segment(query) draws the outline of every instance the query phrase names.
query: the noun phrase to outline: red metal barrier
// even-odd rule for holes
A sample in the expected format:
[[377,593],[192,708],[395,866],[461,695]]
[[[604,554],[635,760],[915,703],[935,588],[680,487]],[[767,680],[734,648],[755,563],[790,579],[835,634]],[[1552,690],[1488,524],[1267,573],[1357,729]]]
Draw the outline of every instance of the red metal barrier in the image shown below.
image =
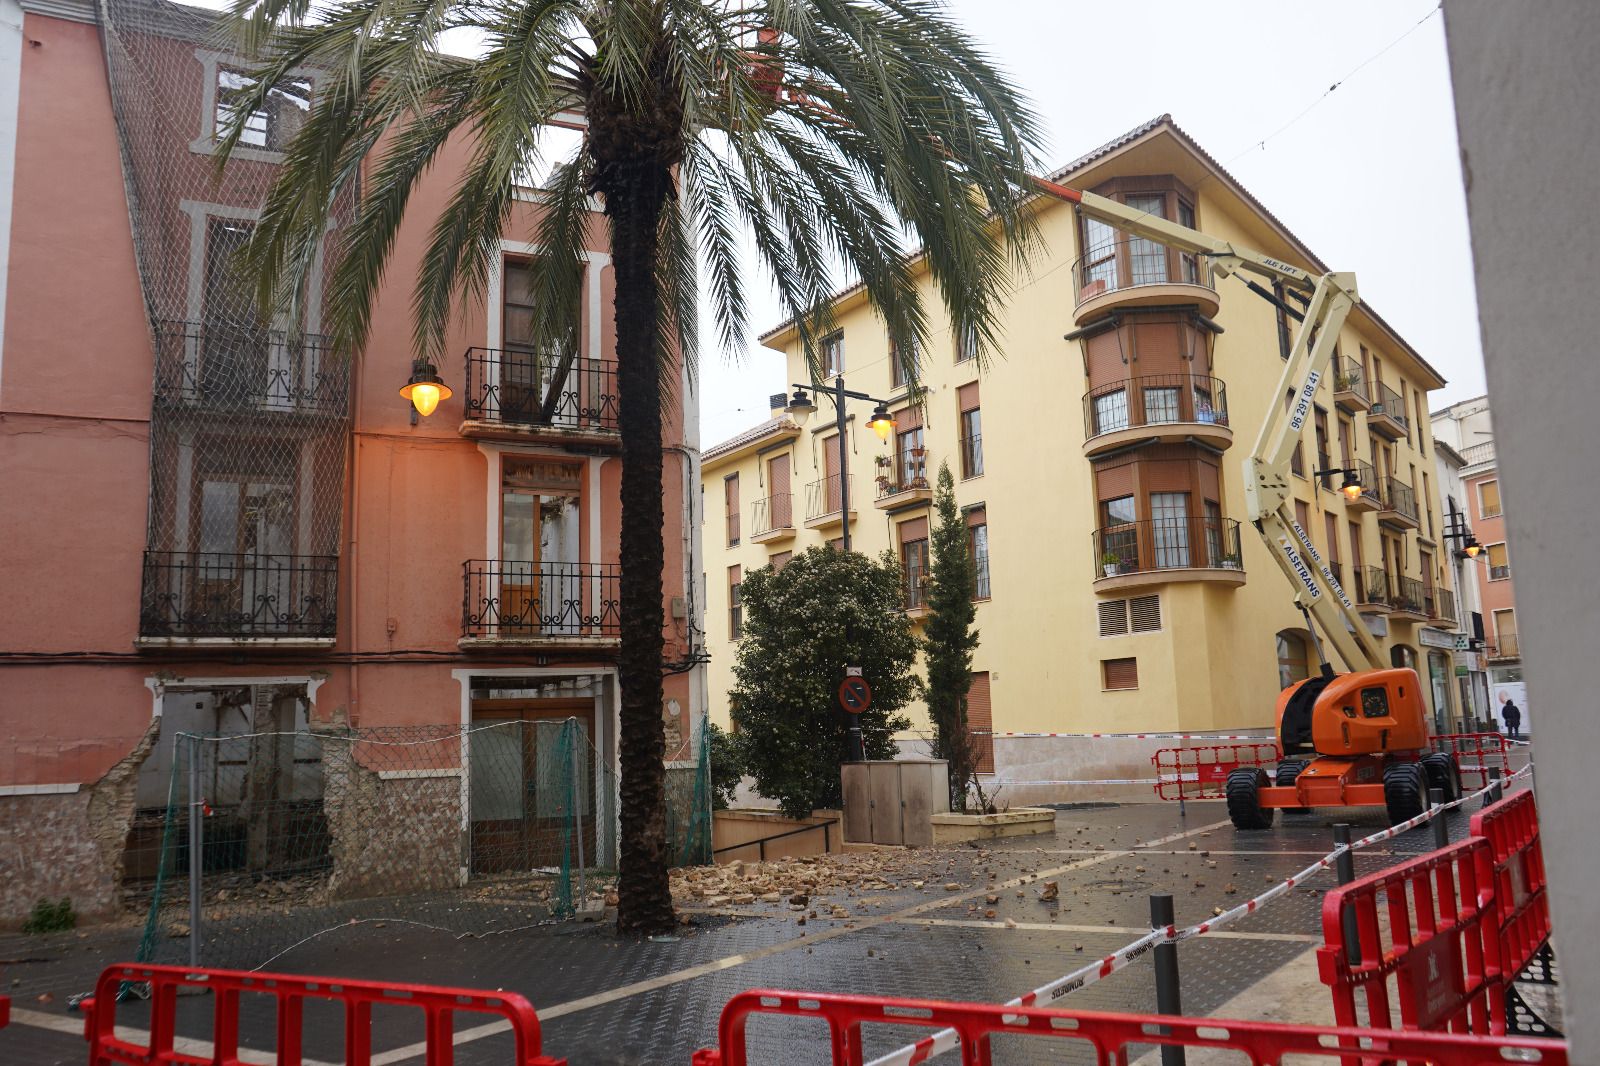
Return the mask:
[[[1489,1034],[1491,1000],[1495,999],[1498,953],[1490,926],[1495,910],[1491,853],[1487,840],[1470,838],[1328,892],[1323,901],[1324,946],[1317,950],[1319,975],[1332,989],[1336,1023],[1347,1026],[1363,1024],[1357,1010],[1357,992],[1361,992],[1367,1016],[1363,1023],[1379,1029],[1395,1028],[1390,1009],[1389,978],[1396,978],[1401,1028]],[[1354,910],[1360,955],[1354,960],[1344,935],[1342,913],[1347,906]]]
[[[1524,791],[1501,800],[1472,816],[1470,827],[1471,836],[1488,841],[1493,869],[1495,896],[1489,933],[1498,941],[1496,978],[1507,989],[1549,938],[1551,927],[1535,797],[1531,791]],[[1492,1003],[1494,1032],[1505,1032],[1507,1023],[1505,996],[1495,996]]]
[[1157,771],[1155,791],[1158,798],[1165,800],[1196,800],[1224,798],[1223,787],[1230,772],[1240,767],[1274,767],[1280,760],[1279,749],[1275,741],[1159,749],[1150,758]]
[[719,1048],[696,1051],[693,1066],[747,1066],[752,1060],[746,1046],[746,1025],[753,1015],[784,1015],[817,1019],[827,1023],[835,1066],[863,1066],[862,1024],[874,1024],[957,1029],[963,1066],[992,1066],[991,1038],[996,1035],[1075,1041],[1101,1065],[1127,1063],[1153,1045],[1221,1049],[1244,1053],[1252,1066],[1275,1066],[1290,1054],[1298,1064],[1407,1061],[1442,1066],[1502,1066],[1508,1061],[1567,1066],[1566,1046],[1555,1040],[1307,1026],[1138,1014],[1124,1014],[752,989],[734,996],[724,1008],[719,1023]]
[[1476,791],[1490,785],[1489,769],[1499,769],[1502,779],[1510,776],[1509,746],[1505,737],[1498,733],[1440,734],[1432,738],[1437,750],[1452,753],[1461,773],[1464,791]]
[[[378,1005],[414,1008],[424,1012],[427,1066],[449,1066],[454,1062],[453,1023],[456,1013],[487,1014],[507,1021],[515,1044],[515,1066],[565,1066],[566,1060],[542,1056],[540,1026],[534,1008],[521,995],[439,987],[221,970],[188,970],[180,967],[125,964],[108,967],[100,976],[94,996],[80,1004],[85,1014],[85,1035],[90,1044],[89,1066],[160,1063],[175,1066],[210,1066],[214,1063],[238,1063],[241,1002],[246,994],[272,998],[276,1008],[276,1062],[299,1063],[303,1057],[303,1009],[308,999],[341,1002],[344,1008],[344,1063],[348,1066],[370,1066],[372,1055],[372,1009]],[[213,997],[212,1054],[200,1057],[176,1051],[176,1007],[180,989],[208,990]],[[139,1046],[115,1035],[117,991],[123,982],[148,983],[151,989],[148,1046]]]

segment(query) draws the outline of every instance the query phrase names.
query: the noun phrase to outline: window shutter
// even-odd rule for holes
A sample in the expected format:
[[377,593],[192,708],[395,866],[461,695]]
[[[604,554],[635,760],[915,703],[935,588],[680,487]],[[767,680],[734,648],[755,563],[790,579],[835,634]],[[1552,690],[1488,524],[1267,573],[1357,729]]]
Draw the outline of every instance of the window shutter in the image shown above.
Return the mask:
[[994,758],[993,723],[989,672],[972,672],[967,699],[967,722],[972,744],[976,758],[974,768],[977,773],[995,773]]
[[1126,609],[1128,601],[1121,599],[1100,601],[1098,605],[1099,625],[1099,636],[1104,637],[1123,635],[1128,632],[1128,626]]
[[1131,628],[1133,632],[1152,632],[1161,630],[1161,618],[1160,599],[1158,594],[1133,598],[1130,602]]
[[1103,680],[1103,688],[1107,690],[1129,690],[1138,688],[1137,665],[1137,658],[1122,658],[1119,659],[1102,660]]

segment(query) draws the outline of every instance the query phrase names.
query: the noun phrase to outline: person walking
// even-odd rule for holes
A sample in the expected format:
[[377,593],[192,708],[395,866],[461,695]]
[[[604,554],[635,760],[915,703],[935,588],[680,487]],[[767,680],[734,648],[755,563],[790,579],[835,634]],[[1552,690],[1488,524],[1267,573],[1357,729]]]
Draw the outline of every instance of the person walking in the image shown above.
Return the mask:
[[1505,725],[1508,737],[1513,740],[1520,739],[1521,711],[1509,694],[1502,703],[1502,719]]

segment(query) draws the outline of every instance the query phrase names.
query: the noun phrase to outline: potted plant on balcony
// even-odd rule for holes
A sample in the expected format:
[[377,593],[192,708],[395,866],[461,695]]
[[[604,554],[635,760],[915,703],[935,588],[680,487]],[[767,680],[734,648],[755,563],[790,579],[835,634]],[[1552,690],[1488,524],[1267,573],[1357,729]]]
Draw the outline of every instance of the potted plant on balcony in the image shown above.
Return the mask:
[[917,446],[910,449],[912,461],[909,465],[910,476],[909,481],[912,488],[924,489],[929,486],[925,474],[926,467],[925,462],[926,450],[925,446]]
[[1220,563],[1221,568],[1233,570],[1242,570],[1242,559],[1239,553],[1233,552],[1222,556]]
[[891,490],[892,474],[891,460],[889,456],[880,455],[875,458],[876,473],[875,477],[880,497],[889,494]]
[[1335,375],[1335,392],[1351,391],[1355,386],[1358,379],[1356,374],[1352,372],[1343,372]]
[[1101,560],[1104,577],[1112,577],[1118,575],[1121,561],[1119,553],[1107,551],[1102,555]]

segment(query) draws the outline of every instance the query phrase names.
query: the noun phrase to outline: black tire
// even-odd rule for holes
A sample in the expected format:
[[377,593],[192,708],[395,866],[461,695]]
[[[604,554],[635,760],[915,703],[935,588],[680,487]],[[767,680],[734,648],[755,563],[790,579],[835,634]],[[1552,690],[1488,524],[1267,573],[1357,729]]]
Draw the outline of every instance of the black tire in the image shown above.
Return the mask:
[[1420,762],[1391,762],[1385,766],[1383,776],[1386,807],[1391,826],[1401,823],[1422,813],[1425,806],[1425,774]]
[[1252,831],[1272,828],[1275,812],[1271,809],[1263,809],[1260,804],[1259,789],[1269,786],[1270,780],[1265,771],[1259,768],[1238,768],[1230,773],[1225,786],[1226,803],[1230,818],[1237,829]]
[[1292,786],[1300,774],[1309,765],[1310,761],[1302,759],[1286,759],[1278,764],[1275,774],[1275,784],[1280,787]]
[[1453,757],[1447,753],[1435,752],[1424,756],[1420,761],[1425,775],[1428,789],[1438,789],[1442,791],[1446,803],[1451,802],[1460,797],[1461,793],[1460,773]]

